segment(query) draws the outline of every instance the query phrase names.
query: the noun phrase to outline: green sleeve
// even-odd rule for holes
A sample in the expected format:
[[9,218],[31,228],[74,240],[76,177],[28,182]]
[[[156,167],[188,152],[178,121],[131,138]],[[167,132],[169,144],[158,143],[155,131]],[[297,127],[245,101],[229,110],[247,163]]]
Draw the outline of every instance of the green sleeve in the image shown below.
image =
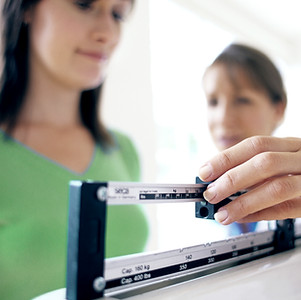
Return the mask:
[[113,132],[117,145],[117,147],[119,147],[125,166],[126,165],[128,172],[130,176],[130,181],[139,181],[141,176],[140,163],[139,157],[136,149],[132,141],[125,135],[119,132],[115,131]]

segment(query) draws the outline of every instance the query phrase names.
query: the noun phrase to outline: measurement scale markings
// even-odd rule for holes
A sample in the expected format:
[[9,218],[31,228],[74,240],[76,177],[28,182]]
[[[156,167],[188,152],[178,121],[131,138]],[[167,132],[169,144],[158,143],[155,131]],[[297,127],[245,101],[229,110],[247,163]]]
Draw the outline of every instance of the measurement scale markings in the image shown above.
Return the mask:
[[138,203],[142,201],[151,203],[162,202],[172,202],[176,202],[180,200],[186,200],[195,202],[203,199],[203,193],[207,187],[203,184],[190,184],[186,185],[181,184],[177,185],[161,184],[153,184],[143,185],[135,183],[123,185],[119,183],[109,182],[107,189],[107,196],[108,204],[112,205],[121,203],[118,201],[128,201],[128,204],[133,204]]
[[269,243],[236,250],[233,251],[211,256],[199,259],[181,263],[158,269],[151,270],[144,272],[114,279],[106,281],[106,289],[115,288],[121,286],[132,284],[143,281],[177,273],[184,271],[191,270],[199,267],[204,266],[223,261],[229,259],[234,258],[248,254],[254,253],[258,251],[274,247],[273,243]]
[[106,266],[105,279],[108,281],[130,275],[139,274],[142,272],[141,266],[148,266],[143,270],[147,271],[161,268],[163,266],[167,267],[189,261],[194,261],[208,257],[216,256],[224,253],[233,252],[235,256],[238,252],[236,251],[248,248],[253,247],[255,253],[258,249],[258,245],[267,244],[271,243],[273,239],[272,238],[273,232],[266,232],[259,233],[255,236],[252,234],[246,237],[239,236],[234,239],[225,240],[208,244],[197,245],[181,249],[176,249],[165,252],[154,254],[147,254],[142,258],[137,259],[117,260],[106,260]]
[[202,199],[202,193],[142,193],[139,195],[139,199],[142,200],[147,200],[166,199]]

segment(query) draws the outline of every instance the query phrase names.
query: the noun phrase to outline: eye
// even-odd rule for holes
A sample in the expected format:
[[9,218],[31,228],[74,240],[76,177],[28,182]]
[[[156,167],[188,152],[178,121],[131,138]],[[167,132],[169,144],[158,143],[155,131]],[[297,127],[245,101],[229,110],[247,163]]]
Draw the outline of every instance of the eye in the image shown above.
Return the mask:
[[238,104],[248,105],[252,104],[252,102],[249,98],[243,97],[238,97],[236,100]]
[[91,9],[92,7],[92,2],[94,1],[77,0],[76,2],[75,0],[75,5],[80,9],[85,11]]
[[125,20],[125,19],[122,13],[121,13],[114,11],[112,13],[113,18],[115,19],[113,20],[119,21],[121,22]]
[[126,20],[132,9],[132,1],[120,1],[120,2],[113,6],[112,8],[112,12],[111,12],[113,19],[117,22],[122,22]]
[[218,100],[215,98],[210,98],[212,99],[208,99],[207,104],[209,107],[214,107],[218,105]]

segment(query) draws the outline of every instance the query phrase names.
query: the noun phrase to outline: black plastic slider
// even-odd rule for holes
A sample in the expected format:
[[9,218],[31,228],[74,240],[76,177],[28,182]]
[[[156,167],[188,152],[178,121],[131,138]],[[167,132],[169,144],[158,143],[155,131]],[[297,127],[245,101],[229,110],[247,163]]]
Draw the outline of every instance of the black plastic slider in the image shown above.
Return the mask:
[[[238,197],[239,196],[247,192],[245,191],[239,191],[227,198],[216,204],[212,204],[210,203],[202,197],[202,201],[201,199],[200,201],[195,203],[195,217],[199,218],[208,219],[214,219],[214,215],[219,209]],[[203,184],[207,187],[211,182],[206,182],[202,181],[199,177],[196,177],[196,183],[199,184]]]

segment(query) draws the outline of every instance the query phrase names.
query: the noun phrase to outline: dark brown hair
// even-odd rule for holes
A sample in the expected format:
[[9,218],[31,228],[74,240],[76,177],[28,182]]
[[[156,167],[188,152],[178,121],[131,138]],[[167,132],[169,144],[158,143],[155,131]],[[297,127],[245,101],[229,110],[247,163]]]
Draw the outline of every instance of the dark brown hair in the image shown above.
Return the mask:
[[287,97],[281,74],[269,57],[262,52],[249,46],[232,43],[222,51],[208,68],[217,64],[224,64],[233,83],[237,75],[236,70],[242,70],[248,77],[251,82],[256,87],[260,88],[265,91],[274,104],[282,102],[286,104],[287,100]]

